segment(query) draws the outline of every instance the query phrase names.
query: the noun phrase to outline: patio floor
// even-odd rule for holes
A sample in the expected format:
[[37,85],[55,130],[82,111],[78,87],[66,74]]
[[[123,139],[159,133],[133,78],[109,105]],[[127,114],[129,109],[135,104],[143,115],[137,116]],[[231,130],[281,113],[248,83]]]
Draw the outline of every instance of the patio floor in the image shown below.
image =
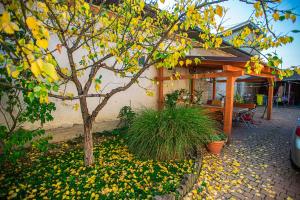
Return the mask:
[[202,171],[194,190],[185,199],[300,199],[300,172],[295,171],[291,166],[289,158],[289,146],[290,136],[295,125],[297,117],[300,115],[300,108],[274,108],[273,113],[273,119],[269,121],[261,119],[263,108],[258,108],[256,115],[256,121],[262,122],[255,128],[248,128],[240,126],[234,127],[232,143],[224,148],[222,155],[219,157],[204,153]]

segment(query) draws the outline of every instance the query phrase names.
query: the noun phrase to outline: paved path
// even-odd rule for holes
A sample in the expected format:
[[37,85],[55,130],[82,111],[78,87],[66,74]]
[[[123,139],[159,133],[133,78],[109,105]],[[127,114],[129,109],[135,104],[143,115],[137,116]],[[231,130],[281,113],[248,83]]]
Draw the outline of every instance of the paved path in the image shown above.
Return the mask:
[[256,120],[262,123],[256,128],[235,127],[233,133],[233,139],[231,144],[224,149],[222,155],[219,157],[204,153],[204,159],[202,171],[194,190],[185,199],[300,199],[300,172],[295,171],[291,166],[289,159],[289,142],[292,131],[296,122],[297,115],[300,116],[300,109],[290,108],[275,108],[273,114],[273,120],[269,121],[260,119],[262,109],[258,109],[256,116]]

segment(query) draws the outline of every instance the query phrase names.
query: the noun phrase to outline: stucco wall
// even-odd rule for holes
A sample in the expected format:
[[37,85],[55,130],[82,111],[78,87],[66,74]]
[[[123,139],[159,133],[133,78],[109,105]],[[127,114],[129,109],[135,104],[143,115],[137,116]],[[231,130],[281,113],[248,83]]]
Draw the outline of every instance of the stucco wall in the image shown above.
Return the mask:
[[[104,108],[100,112],[96,120],[97,124],[104,122],[117,120],[117,116],[121,108],[126,105],[131,105],[136,111],[145,107],[150,108],[157,108],[157,85],[152,83],[149,79],[140,79],[139,86],[153,90],[155,95],[152,97],[147,96],[145,90],[135,84],[125,91],[117,94],[112,97]],[[82,120],[80,110],[75,111],[73,107],[79,100],[69,101],[63,101],[56,99],[50,99],[56,103],[56,110],[53,114],[54,120],[45,124],[44,129],[51,129],[59,127],[70,127],[77,124],[82,124]],[[128,82],[128,79],[120,78],[110,71],[104,70],[99,70],[98,75],[102,74],[102,88],[104,88],[104,93],[109,91],[117,86],[121,86]],[[189,89],[190,85],[189,80],[176,80],[172,81],[164,81],[164,95],[178,89]],[[197,48],[192,50],[188,55],[225,56],[233,56],[233,55],[217,50],[205,50]],[[63,48],[61,53],[56,52],[55,56],[60,66],[69,68],[69,65],[65,49]],[[201,86],[201,90],[204,90],[205,99],[209,99],[209,92],[211,92],[210,84],[206,84],[204,80],[198,80],[196,83],[196,88]],[[79,65],[78,63],[87,52],[83,49],[79,49],[74,54],[75,62]],[[88,102],[90,113],[99,102],[99,98],[89,98]],[[156,77],[156,67],[152,67],[146,71],[143,76],[150,78]],[[59,44],[58,39],[52,35],[50,45],[50,50],[56,48],[56,45]],[[67,90],[77,96],[77,93],[74,85],[70,83],[66,86]],[[24,127],[30,129],[38,127],[39,124],[26,123]],[[79,80],[84,84],[88,77],[89,71],[87,71]],[[175,69],[181,73],[188,73],[188,69],[184,68]],[[171,75],[173,71],[165,69],[165,76]],[[109,59],[106,64],[112,64],[115,60]],[[93,85],[90,92],[94,90]],[[0,121],[4,121],[1,118]]]

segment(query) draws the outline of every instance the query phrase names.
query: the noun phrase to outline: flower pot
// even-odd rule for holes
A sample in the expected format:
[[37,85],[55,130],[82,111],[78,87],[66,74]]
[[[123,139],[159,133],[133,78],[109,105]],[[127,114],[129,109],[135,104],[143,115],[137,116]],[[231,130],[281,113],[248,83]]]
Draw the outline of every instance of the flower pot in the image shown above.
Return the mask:
[[210,152],[216,155],[219,155],[220,154],[222,149],[224,145],[224,142],[226,141],[214,141],[216,142],[212,142],[208,144],[207,143],[207,147],[209,151]]

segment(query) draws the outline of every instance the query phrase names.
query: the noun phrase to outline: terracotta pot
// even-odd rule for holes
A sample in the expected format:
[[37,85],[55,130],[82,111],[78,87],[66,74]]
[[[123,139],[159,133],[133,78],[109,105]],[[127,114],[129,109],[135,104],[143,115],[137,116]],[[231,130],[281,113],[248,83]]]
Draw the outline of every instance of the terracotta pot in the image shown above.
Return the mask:
[[210,152],[216,155],[220,155],[222,149],[224,145],[224,142],[226,141],[217,141],[207,144],[207,147],[209,151]]

